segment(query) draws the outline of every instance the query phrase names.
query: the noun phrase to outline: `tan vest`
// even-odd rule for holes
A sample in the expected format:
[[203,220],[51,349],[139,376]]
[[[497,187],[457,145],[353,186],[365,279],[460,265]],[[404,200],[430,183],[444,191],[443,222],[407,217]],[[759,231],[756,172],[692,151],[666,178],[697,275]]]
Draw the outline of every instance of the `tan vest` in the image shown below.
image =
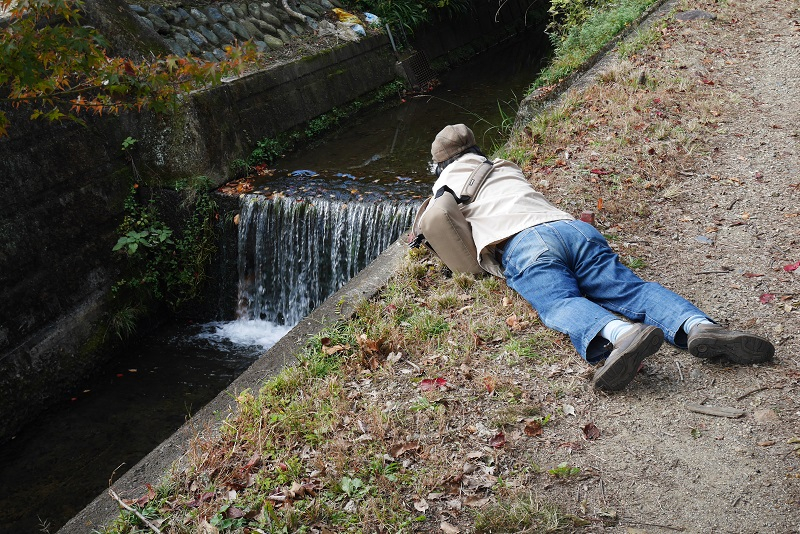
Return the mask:
[[[531,186],[518,166],[509,161],[499,159],[494,162],[494,167],[474,200],[467,204],[461,206],[462,213],[471,225],[472,234],[478,253],[478,263],[489,273],[502,277],[502,268],[494,258],[494,245],[529,227],[548,222],[575,219],[571,215],[557,208],[548,202],[545,197]],[[475,154],[467,154],[446,167],[433,186],[433,194],[445,185],[459,194],[471,172],[483,161],[483,157]]]

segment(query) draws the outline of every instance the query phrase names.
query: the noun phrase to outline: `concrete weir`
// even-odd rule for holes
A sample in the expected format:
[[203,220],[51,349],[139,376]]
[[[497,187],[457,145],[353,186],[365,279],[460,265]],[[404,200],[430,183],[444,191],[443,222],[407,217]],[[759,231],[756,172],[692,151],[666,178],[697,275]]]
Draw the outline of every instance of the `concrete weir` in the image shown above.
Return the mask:
[[[307,342],[309,338],[340,319],[352,316],[358,303],[375,295],[385,284],[400,264],[408,248],[401,238],[384,251],[378,258],[302,320],[226,389],[218,395],[170,437],[139,462],[112,485],[111,489],[123,499],[142,495],[146,484],[156,485],[173,467],[180,468],[180,461],[186,452],[191,439],[200,432],[211,430],[235,408],[235,399],[237,394],[247,389],[258,390],[261,384],[286,366],[294,363],[294,357]],[[84,534],[107,524],[119,514],[119,506],[108,493],[104,492],[59,530],[58,534]]]

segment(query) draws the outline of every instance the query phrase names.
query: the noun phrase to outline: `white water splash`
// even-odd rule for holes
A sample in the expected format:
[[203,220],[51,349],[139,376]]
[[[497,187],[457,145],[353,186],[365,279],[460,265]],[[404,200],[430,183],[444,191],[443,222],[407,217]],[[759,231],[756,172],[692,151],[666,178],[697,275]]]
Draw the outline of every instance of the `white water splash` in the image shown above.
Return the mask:
[[248,346],[257,347],[264,350],[269,349],[289,331],[291,327],[264,320],[251,320],[241,319],[236,321],[224,322],[215,322],[204,324],[200,333],[195,336],[221,348],[225,347],[228,343],[238,346]]

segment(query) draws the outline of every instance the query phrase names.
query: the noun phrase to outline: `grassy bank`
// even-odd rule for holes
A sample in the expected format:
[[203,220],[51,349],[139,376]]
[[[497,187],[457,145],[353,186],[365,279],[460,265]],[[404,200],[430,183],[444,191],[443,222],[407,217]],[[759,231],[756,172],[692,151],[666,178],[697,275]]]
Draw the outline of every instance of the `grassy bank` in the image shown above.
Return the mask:
[[[569,398],[597,395],[587,387],[592,371],[574,352],[567,338],[544,327],[528,304],[498,279],[449,274],[435,258],[423,251],[413,251],[378,296],[362,304],[355,316],[311,338],[295,365],[268,381],[260,390],[238,393],[238,411],[197,437],[184,459],[162,483],[133,503],[106,532],[447,532],[546,532],[616,524],[618,517],[615,508],[586,508],[576,497],[584,481],[595,476],[592,466],[576,463],[572,453],[594,438],[589,424],[576,437]],[[596,211],[597,224],[630,267],[646,269],[645,245],[618,241],[615,235],[652,225],[651,206],[681,195],[680,177],[688,162],[706,149],[702,141],[715,126],[719,103],[709,97],[709,86],[689,80],[679,66],[660,60],[662,49],[681,37],[671,22],[663,22],[620,45],[617,64],[582,91],[570,93],[515,134],[504,155],[519,162],[534,185],[560,207],[576,215],[585,210]]]

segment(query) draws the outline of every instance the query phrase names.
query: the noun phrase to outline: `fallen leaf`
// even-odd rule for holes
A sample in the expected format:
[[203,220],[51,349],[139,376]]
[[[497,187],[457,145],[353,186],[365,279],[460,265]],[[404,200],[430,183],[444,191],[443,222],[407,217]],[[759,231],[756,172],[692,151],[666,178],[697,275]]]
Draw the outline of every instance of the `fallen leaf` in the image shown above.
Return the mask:
[[135,501],[135,504],[140,507],[144,508],[146,504],[147,504],[156,497],[156,492],[154,488],[149,484],[145,484],[148,489],[147,494]]
[[528,436],[533,437],[539,436],[543,434],[543,428],[540,420],[537,419],[527,420],[524,429],[524,434]]
[[517,327],[519,322],[519,320],[516,314],[512,314],[512,315],[506,318],[506,324],[513,329]]
[[463,504],[467,506],[476,507],[482,507],[486,505],[491,499],[487,497],[485,498],[480,498],[476,496],[472,496],[465,499]]
[[232,506],[227,509],[226,514],[227,518],[232,519],[238,519],[244,517],[245,515],[244,511],[234,506]]
[[493,437],[489,442],[490,446],[494,448],[499,448],[503,447],[506,443],[505,437],[504,433],[500,432]]
[[775,300],[776,295],[769,293],[765,293],[761,295],[759,299],[762,304],[767,304]]
[[490,394],[494,392],[496,388],[496,381],[494,377],[489,376],[485,377],[484,377],[483,381],[487,390]]
[[762,447],[766,447],[774,445],[776,442],[773,440],[767,440],[759,442],[758,441],[757,445]]
[[422,513],[423,513],[428,510],[429,506],[428,502],[424,499],[421,498],[421,499],[413,501],[413,505],[416,510]]
[[575,416],[575,408],[571,405],[567,404],[563,404],[563,411],[565,415],[570,415]]
[[440,529],[446,534],[459,534],[461,530],[445,521],[440,522]]
[[359,347],[366,353],[371,354],[375,354],[379,352],[379,348],[383,340],[372,340],[367,338],[366,334],[362,334],[358,339]]
[[782,268],[787,272],[792,272],[800,268],[800,261],[797,262],[793,264],[786,265]]
[[583,431],[584,435],[587,440],[594,440],[600,437],[600,431],[598,427],[592,422],[590,422],[583,427]]
[[765,275],[763,274],[758,274],[750,272],[748,272],[743,275],[744,276],[750,278],[761,277]]
[[398,458],[404,454],[409,451],[415,451],[419,449],[419,441],[412,441],[410,442],[406,442],[394,445],[390,448],[389,453],[393,458]]
[[420,383],[419,387],[421,391],[431,391],[440,388],[438,389],[446,388],[447,381],[444,378],[438,377],[434,379],[423,379]]

